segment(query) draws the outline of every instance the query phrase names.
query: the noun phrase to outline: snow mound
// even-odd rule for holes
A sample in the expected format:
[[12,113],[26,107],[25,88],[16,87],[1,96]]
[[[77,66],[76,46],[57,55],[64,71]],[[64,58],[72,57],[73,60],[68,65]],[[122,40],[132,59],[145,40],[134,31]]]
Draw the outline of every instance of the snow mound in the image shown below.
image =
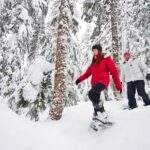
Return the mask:
[[37,96],[39,92],[40,85],[43,79],[44,75],[45,74],[49,72],[52,68],[52,65],[48,62],[46,61],[44,57],[40,56],[40,57],[36,59],[34,63],[30,66],[28,71],[27,80],[28,81],[26,85],[23,89],[23,97],[31,103],[35,101]]

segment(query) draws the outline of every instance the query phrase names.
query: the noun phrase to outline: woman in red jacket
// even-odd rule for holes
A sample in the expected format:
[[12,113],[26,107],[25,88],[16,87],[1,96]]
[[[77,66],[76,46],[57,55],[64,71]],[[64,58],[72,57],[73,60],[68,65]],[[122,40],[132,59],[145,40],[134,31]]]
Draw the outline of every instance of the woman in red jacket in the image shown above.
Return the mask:
[[84,74],[79,77],[76,81],[76,84],[78,84],[92,75],[91,80],[91,85],[92,87],[88,94],[89,98],[92,102],[94,107],[94,117],[98,117],[98,119],[102,119],[102,121],[106,121],[107,120],[107,116],[104,109],[103,103],[100,99],[100,95],[102,91],[108,87],[110,80],[109,74],[111,74],[117,90],[121,92],[122,90],[122,86],[120,80],[118,71],[116,66],[114,62],[108,54],[106,54],[102,53],[102,49],[101,45],[97,44],[92,47],[92,50],[94,54],[91,65],[88,68]]

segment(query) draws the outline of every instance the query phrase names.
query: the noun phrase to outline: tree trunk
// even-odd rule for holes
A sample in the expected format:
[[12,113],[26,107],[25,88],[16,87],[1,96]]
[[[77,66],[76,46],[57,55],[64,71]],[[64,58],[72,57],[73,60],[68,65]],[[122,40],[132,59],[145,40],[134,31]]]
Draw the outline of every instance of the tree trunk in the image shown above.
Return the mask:
[[58,26],[57,41],[56,58],[56,66],[55,70],[56,70],[55,76],[54,87],[54,93],[52,103],[51,102],[50,116],[52,120],[58,120],[61,118],[64,107],[65,97],[66,90],[65,81],[65,75],[66,61],[65,63],[66,55],[66,46],[68,35],[68,20],[65,9],[66,5],[65,7],[66,0],[61,0],[61,4],[59,10]]
[[[119,41],[118,39],[117,24],[117,0],[112,0],[110,1],[111,17],[111,23],[112,39],[112,44],[113,58],[119,70],[119,43],[118,45]],[[116,98],[118,94],[116,93],[118,93],[115,87],[113,86],[114,95]]]

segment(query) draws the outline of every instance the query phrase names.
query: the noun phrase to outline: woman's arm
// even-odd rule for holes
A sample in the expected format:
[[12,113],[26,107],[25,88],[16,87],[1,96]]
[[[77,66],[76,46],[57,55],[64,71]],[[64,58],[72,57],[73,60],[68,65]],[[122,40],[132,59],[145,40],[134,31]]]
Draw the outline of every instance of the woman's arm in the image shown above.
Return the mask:
[[79,81],[81,82],[88,78],[92,73],[92,68],[93,67],[89,66],[85,73],[78,78]]

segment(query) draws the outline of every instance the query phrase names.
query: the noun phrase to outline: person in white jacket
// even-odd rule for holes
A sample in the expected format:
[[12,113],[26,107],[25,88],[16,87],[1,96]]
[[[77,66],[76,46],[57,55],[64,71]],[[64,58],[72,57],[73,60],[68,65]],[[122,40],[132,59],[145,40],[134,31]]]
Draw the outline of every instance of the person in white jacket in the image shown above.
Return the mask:
[[127,52],[124,53],[124,57],[125,61],[123,64],[121,72],[122,83],[126,82],[127,84],[127,94],[129,109],[133,109],[137,107],[137,103],[135,97],[136,89],[138,94],[138,95],[142,97],[143,101],[145,106],[150,105],[150,99],[148,95],[145,91],[145,87],[144,78],[147,78],[145,79],[150,80],[150,70],[146,65],[145,63],[140,61],[137,59],[135,59],[131,58],[131,55],[128,50]]

